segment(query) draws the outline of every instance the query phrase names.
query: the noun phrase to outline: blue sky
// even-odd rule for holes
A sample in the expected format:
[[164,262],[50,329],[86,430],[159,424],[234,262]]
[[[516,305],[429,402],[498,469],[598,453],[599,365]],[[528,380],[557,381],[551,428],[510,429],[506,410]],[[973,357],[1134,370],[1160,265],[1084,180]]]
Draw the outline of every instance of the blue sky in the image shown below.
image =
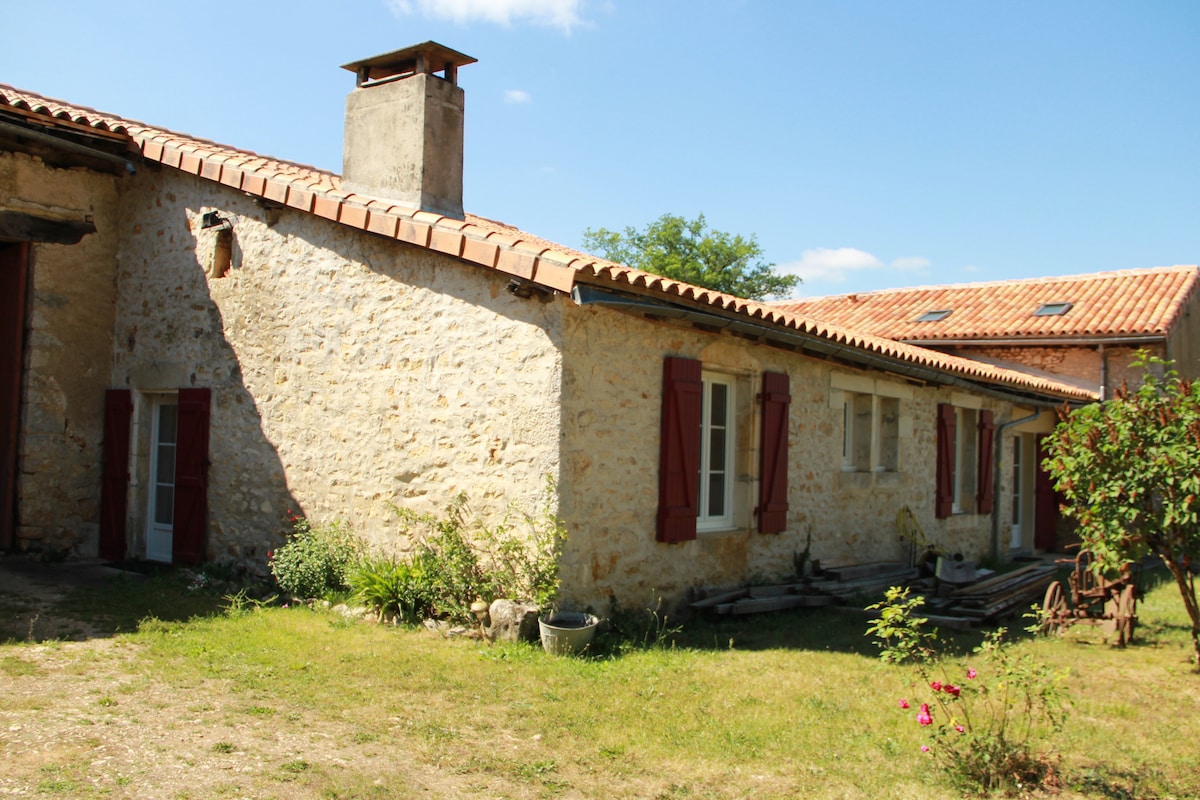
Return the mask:
[[664,213],[705,216],[714,228],[758,237],[768,260],[805,278],[797,294],[808,296],[904,286],[1069,274],[1200,261],[1200,7],[1194,0],[1003,2],[797,2],[633,0],[365,0],[217,3],[42,0],[5,9],[6,42],[0,52],[0,82],[280,158],[340,172],[344,97],[354,86],[344,63],[431,39],[480,59],[459,72],[467,103],[464,204],[468,210],[576,248],[586,227],[640,227]]

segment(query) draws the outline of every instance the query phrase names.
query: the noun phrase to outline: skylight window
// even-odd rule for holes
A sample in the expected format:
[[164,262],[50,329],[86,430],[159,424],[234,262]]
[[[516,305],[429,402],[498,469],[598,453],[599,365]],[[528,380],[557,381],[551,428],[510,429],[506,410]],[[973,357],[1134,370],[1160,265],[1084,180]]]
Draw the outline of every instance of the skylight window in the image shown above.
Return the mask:
[[943,310],[934,310],[928,311],[915,319],[916,322],[935,322],[944,320],[952,313],[952,309],[945,309]]
[[1073,304],[1070,302],[1053,302],[1042,304],[1034,313],[1035,316],[1056,316],[1063,315],[1072,308]]

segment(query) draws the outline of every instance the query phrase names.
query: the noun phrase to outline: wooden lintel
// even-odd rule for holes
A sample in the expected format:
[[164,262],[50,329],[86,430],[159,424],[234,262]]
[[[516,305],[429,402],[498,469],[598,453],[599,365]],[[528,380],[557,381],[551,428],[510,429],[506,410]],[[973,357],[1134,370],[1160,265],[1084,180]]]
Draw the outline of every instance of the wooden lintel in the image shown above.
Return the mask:
[[56,244],[77,244],[84,236],[96,232],[95,224],[90,220],[66,220],[42,217],[27,213],[9,210],[0,210],[0,240],[49,243]]

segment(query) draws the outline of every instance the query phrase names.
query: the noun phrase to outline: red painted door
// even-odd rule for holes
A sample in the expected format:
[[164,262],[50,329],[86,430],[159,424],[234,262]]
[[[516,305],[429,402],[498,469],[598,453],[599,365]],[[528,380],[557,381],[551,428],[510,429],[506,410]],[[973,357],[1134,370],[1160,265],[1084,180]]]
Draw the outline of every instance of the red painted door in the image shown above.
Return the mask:
[[1049,552],[1055,551],[1057,547],[1057,530],[1059,518],[1059,500],[1049,473],[1042,468],[1042,461],[1045,457],[1044,445],[1045,437],[1038,437],[1037,448],[1037,461],[1035,477],[1034,540],[1034,548]]
[[12,548],[17,520],[16,491],[24,336],[29,268],[29,245],[25,243],[8,244],[0,242],[0,551]]

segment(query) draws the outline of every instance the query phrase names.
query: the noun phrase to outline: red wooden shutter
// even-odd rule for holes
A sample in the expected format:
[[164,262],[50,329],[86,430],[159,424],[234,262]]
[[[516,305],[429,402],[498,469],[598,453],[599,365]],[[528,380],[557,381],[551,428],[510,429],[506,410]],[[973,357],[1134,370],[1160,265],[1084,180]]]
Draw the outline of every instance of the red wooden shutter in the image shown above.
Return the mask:
[[989,514],[993,512],[995,498],[994,487],[994,413],[989,410],[981,410],[979,414],[978,433],[978,465],[977,474],[978,480],[976,497],[978,514]]
[[789,378],[787,374],[767,372],[763,374],[761,401],[762,427],[760,477],[760,493],[758,513],[758,528],[760,533],[777,533],[786,529],[788,506],[787,498],[788,444],[788,429],[790,398]]
[[114,389],[106,391],[104,407],[104,424],[102,446],[102,485],[100,514],[99,553],[101,558],[118,561],[125,557],[126,537],[126,523],[129,476],[130,434],[132,409],[132,393],[126,389]]
[[677,542],[696,538],[698,506],[700,435],[702,396],[701,363],[695,360],[668,356],[664,361],[659,502],[657,525],[657,539],[663,542]]
[[210,390],[206,388],[179,389],[178,402],[178,431],[176,455],[175,500],[173,523],[173,562],[195,564],[205,561],[207,521],[207,484],[210,408]]
[[936,439],[936,485],[935,518],[947,518],[953,514],[954,485],[954,470],[956,422],[955,408],[949,404],[938,404]]

